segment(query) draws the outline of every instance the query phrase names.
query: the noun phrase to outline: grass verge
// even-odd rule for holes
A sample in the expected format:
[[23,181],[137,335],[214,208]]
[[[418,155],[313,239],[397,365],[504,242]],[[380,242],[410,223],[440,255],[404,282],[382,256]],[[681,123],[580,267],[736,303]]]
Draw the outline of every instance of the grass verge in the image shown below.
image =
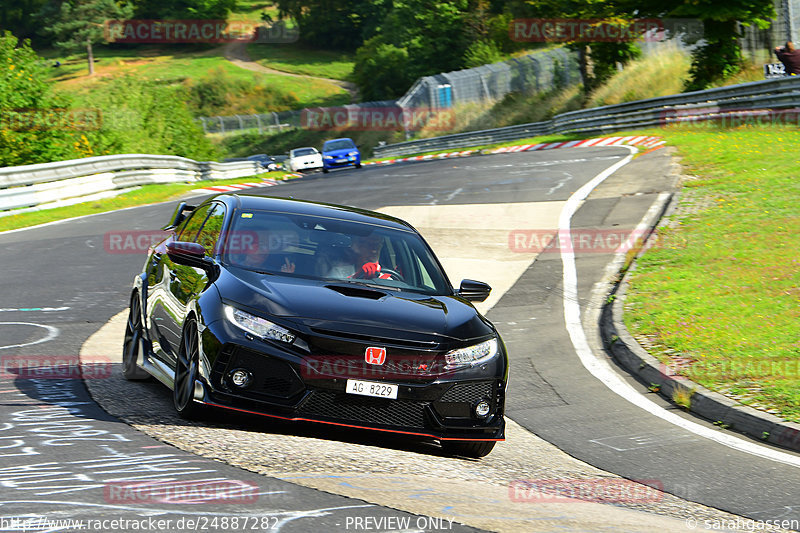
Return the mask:
[[694,176],[685,181],[680,206],[662,233],[670,244],[652,249],[639,259],[626,301],[625,322],[632,334],[655,356],[674,372],[737,400],[795,422],[800,422],[800,245],[796,233],[800,225],[800,183],[796,171],[800,162],[796,147],[800,142],[800,131],[791,127],[774,126],[727,129],[708,128],[662,131],[667,143],[677,148],[686,171]]

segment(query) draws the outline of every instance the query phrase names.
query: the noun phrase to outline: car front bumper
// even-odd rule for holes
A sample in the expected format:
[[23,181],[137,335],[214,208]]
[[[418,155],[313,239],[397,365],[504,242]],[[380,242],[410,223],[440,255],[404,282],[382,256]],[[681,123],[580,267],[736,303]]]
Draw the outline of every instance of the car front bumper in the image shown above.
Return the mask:
[[[350,376],[345,373],[324,375],[310,369],[302,355],[281,349],[273,344],[239,334],[229,325],[219,322],[213,339],[204,350],[219,348],[208,362],[203,380],[204,393],[201,402],[215,407],[276,418],[281,420],[313,422],[426,437],[443,440],[495,441],[504,440],[504,409],[506,384],[503,370],[457,372],[443,376],[432,376],[424,380],[395,375],[387,379],[359,375]],[[347,379],[355,379],[398,385],[397,400],[345,393]],[[230,377],[235,369],[245,369],[253,376],[247,386],[235,386]],[[481,401],[489,402],[490,410],[486,417],[478,417],[474,412],[476,404]]]

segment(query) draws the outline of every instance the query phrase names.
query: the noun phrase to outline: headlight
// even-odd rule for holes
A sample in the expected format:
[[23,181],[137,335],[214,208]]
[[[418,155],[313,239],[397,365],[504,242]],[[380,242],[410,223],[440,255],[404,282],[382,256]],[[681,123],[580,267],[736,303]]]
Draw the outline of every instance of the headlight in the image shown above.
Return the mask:
[[334,157],[329,155],[327,155],[323,157],[325,158],[323,159],[334,159]]
[[496,338],[494,338],[469,347],[453,350],[445,354],[446,364],[445,369],[450,370],[463,367],[479,365],[493,358],[497,353],[498,347]]
[[355,151],[348,153],[348,156],[355,156],[359,154],[359,152]]
[[265,339],[275,340],[287,343],[291,343],[295,340],[295,336],[286,329],[262,318],[250,314],[238,309],[225,305],[225,315],[231,322],[240,328],[258,337]]

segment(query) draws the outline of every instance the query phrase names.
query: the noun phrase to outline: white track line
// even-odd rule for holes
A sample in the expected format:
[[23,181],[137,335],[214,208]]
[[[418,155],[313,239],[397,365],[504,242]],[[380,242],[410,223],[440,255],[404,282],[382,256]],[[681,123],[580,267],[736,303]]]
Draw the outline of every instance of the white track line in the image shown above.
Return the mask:
[[[615,393],[631,403],[672,424],[700,436],[740,451],[800,468],[800,458],[786,453],[759,445],[699,424],[681,417],[662,408],[641,394],[619,376],[606,360],[598,358],[592,351],[589,345],[582,325],[577,286],[577,275],[574,252],[562,251],[563,275],[563,304],[566,327],[575,350],[583,366],[595,377]],[[621,146],[630,149],[631,154],[609,167],[583,186],[569,198],[563,208],[559,218],[559,235],[566,235],[570,239],[571,218],[591,192],[611,174],[632,160],[636,147]]]
[[12,348],[16,348],[34,345],[50,341],[59,335],[59,329],[50,325],[26,322],[0,322],[0,325],[18,325],[39,327],[47,330],[47,335],[44,337],[34,341],[20,344],[0,346],[0,350]]

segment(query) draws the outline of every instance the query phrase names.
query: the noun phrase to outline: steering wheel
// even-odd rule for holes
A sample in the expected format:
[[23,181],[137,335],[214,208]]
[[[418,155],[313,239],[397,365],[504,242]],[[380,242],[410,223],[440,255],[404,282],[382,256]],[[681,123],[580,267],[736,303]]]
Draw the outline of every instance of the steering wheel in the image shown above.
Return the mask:
[[404,282],[405,281],[403,277],[400,273],[395,270],[387,268],[382,268],[379,274],[388,274],[395,280]]
[[383,274],[388,274],[395,280],[404,282],[405,281],[403,277],[400,273],[395,270],[381,267],[380,271],[376,273],[376,275],[369,278],[365,275],[363,271],[359,271],[355,273],[352,277],[354,279],[372,279],[379,278]]

